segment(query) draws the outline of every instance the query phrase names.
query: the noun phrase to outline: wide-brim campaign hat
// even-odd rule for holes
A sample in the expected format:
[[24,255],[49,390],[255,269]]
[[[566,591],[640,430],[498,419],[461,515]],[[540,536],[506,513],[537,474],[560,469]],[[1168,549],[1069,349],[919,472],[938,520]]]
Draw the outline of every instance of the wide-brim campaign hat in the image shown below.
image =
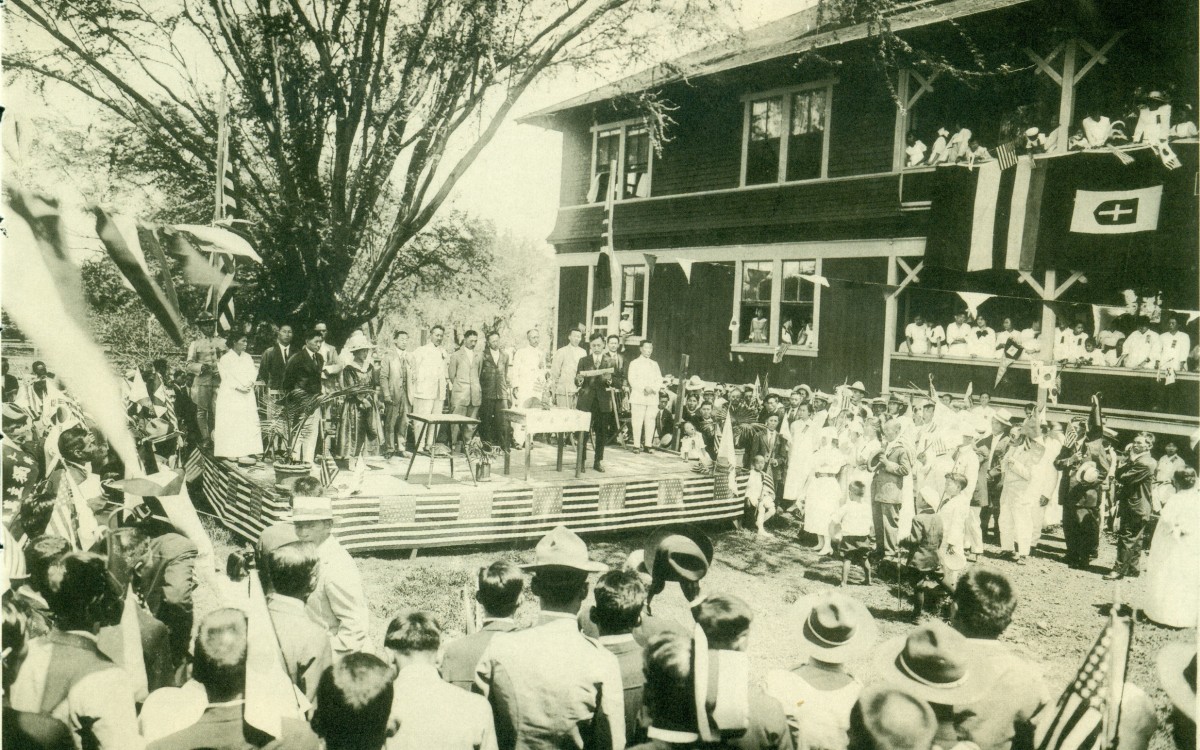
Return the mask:
[[3,424],[20,424],[29,420],[30,415],[18,406],[11,403],[4,403],[2,408]]
[[861,380],[859,380],[848,386],[850,390],[856,391],[861,393],[865,395],[867,392],[865,386]]
[[914,695],[933,704],[958,706],[973,703],[986,695],[991,686],[995,675],[988,659],[962,635],[943,623],[934,621],[915,629],[908,634],[889,639],[878,647],[876,658],[876,670],[888,682],[901,684]]
[[693,375],[686,383],[686,390],[701,390],[704,384],[698,376]]
[[1162,648],[1156,658],[1157,670],[1161,685],[1174,706],[1190,719],[1195,721],[1197,705],[1197,647],[1195,643],[1173,642]]
[[292,497],[292,511],[285,519],[294,523],[316,521],[333,520],[334,516],[331,499],[324,497],[297,495]]
[[608,566],[602,563],[590,560],[587,545],[577,534],[560,524],[544,536],[535,547],[535,562],[520,565],[524,570],[555,569],[568,569],[587,573],[608,571]]
[[825,663],[834,664],[844,663],[871,649],[878,638],[879,632],[877,623],[865,605],[850,596],[835,592],[825,592],[802,597],[794,604],[790,618],[794,622],[801,623],[801,640],[800,647],[803,654]]
[[645,569],[655,578],[668,581],[698,581],[704,578],[710,568],[714,555],[713,541],[703,532],[690,524],[670,524],[654,529],[647,538],[643,548]]

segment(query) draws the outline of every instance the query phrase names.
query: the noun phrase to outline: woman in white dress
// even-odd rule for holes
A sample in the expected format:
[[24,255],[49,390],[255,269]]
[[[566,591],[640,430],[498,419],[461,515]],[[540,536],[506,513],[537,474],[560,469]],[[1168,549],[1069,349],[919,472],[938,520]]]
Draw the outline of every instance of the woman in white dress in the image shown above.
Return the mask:
[[803,402],[797,408],[798,417],[790,423],[788,440],[789,450],[788,468],[782,496],[785,502],[795,504],[798,513],[803,511],[809,483],[811,478],[811,461],[815,446],[816,436],[823,424],[824,412],[819,417],[813,417],[811,405]]
[[820,431],[821,448],[812,456],[812,478],[807,496],[804,530],[819,537],[815,548],[821,554],[831,554],[830,528],[838,508],[845,496],[840,478],[843,469],[849,461],[836,444],[839,436],[835,428],[827,427]]
[[242,463],[254,464],[253,457],[263,453],[259,416],[254,388],[258,369],[250,355],[246,353],[249,338],[243,334],[236,334],[229,342],[229,350],[219,359],[218,368],[221,379],[216,401],[216,422],[213,436],[215,456],[237,459]]
[[1196,470],[1189,467],[1178,472],[1175,476],[1181,490],[1167,500],[1160,514],[1153,538],[1146,571],[1147,585],[1147,597],[1144,607],[1145,616],[1157,623],[1172,627],[1196,627],[1200,601],[1200,583],[1197,579],[1200,563],[1200,495],[1196,488]]

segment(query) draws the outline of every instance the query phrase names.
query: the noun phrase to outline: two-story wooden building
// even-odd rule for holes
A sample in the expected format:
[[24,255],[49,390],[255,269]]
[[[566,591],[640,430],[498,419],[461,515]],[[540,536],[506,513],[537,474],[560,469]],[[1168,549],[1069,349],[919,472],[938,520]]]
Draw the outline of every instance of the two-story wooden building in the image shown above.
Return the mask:
[[[1083,322],[1088,333],[1109,320],[1108,306],[1124,304],[1125,289],[1161,303],[1160,326],[1172,312],[1197,310],[1197,149],[1195,136],[1169,142],[1180,166],[1154,150],[1068,152],[1068,139],[1088,115],[1133,119],[1150,90],[1171,99],[1176,123],[1195,118],[1185,105],[1197,101],[1197,9],[1194,3],[1111,1],[1091,3],[1038,0],[937,0],[907,4],[889,20],[891,29],[927,59],[940,58],[965,71],[981,60],[987,73],[966,75],[884,65],[879,40],[863,25],[821,26],[814,8],[528,116],[523,121],[562,132],[560,213],[550,238],[558,261],[558,337],[581,322],[589,328],[614,321],[612,299],[636,336],[652,339],[665,372],[679,372],[680,354],[690,355],[689,372],[713,381],[748,382],[760,377],[781,388],[803,382],[822,389],[860,379],[875,393],[923,386],[931,372],[942,390],[989,392],[1002,404],[1035,400],[1028,361],[1019,361],[995,388],[997,359],[901,354],[905,324],[918,313],[944,326],[966,301],[958,291],[990,295],[977,308],[998,330],[1003,316],[1022,329],[1039,320],[1051,332],[1056,321]],[[1098,390],[1115,426],[1190,435],[1200,412],[1196,374],[1177,372],[1172,385],[1156,370],[1087,366],[1062,369],[1057,397],[1062,411],[1083,410]],[[941,129],[951,136],[966,128],[984,148],[994,149],[1036,125],[1055,151],[1019,158],[1019,165],[909,166],[908,134],[934,150]],[[1070,220],[1072,191],[1124,191],[1133,178],[1137,188],[1161,189],[1153,224],[1080,235]],[[669,104],[672,121],[656,145],[632,95],[647,92]],[[1198,330],[1185,311],[1180,320],[1195,345]],[[613,253],[604,252],[610,212]],[[1133,330],[1131,315],[1114,324]]]

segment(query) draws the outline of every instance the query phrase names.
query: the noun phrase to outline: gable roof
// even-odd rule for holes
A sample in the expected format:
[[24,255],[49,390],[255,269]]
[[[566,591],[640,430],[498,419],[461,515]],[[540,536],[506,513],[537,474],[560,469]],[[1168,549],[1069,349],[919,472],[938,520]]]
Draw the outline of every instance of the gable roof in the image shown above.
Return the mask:
[[[869,36],[867,23],[822,31],[817,30],[818,9],[814,6],[718,43],[707,46],[669,62],[638,72],[618,81],[518,118],[521,123],[552,127],[554,116],[559,113],[672,83],[710,75],[816,49],[852,42]],[[891,19],[891,30],[896,32],[1017,5],[1030,0],[919,0]]]

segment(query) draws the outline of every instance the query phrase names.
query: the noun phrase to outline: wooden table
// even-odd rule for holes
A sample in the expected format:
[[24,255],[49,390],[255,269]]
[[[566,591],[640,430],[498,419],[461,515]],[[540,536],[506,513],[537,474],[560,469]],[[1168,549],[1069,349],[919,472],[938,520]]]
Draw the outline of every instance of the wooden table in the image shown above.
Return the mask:
[[[584,458],[583,449],[590,426],[591,413],[570,409],[515,408],[503,410],[502,414],[509,425],[522,424],[525,430],[525,481],[529,480],[533,438],[537,434],[557,434],[557,456],[556,471],[562,471],[564,450],[565,435],[569,433],[575,435],[576,445],[575,478],[579,478],[582,472]],[[511,451],[505,450],[504,474],[509,475]]]
[[[456,414],[445,413],[441,414],[415,414],[409,413],[409,418],[421,426],[416,439],[416,445],[404,478],[407,482],[412,469],[415,459],[419,453],[424,452],[429,458],[427,481],[424,486],[428,489],[432,483],[432,473],[434,458],[432,447],[425,447],[425,437],[429,429],[437,430],[440,426],[445,425],[476,426],[480,423],[478,419]],[[477,484],[475,472],[468,453],[464,453],[471,475],[473,483]],[[452,451],[448,451],[451,479],[454,479],[454,457]]]

